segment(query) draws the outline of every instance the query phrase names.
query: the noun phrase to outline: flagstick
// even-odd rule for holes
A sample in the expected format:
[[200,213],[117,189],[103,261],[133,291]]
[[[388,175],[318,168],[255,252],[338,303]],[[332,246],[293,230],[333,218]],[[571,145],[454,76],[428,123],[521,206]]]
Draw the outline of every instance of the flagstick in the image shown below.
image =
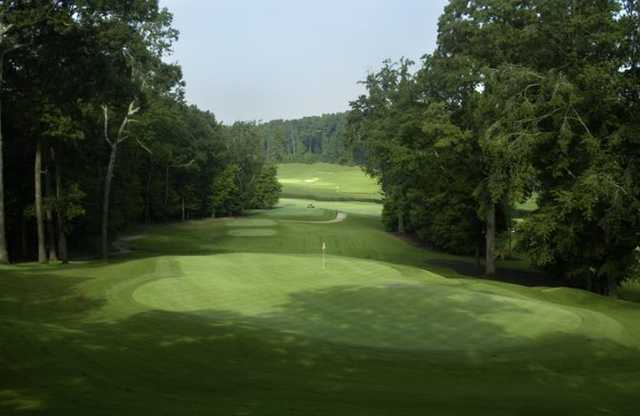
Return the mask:
[[326,269],[326,259],[325,254],[326,248],[326,244],[323,240],[322,247],[322,258],[323,270]]

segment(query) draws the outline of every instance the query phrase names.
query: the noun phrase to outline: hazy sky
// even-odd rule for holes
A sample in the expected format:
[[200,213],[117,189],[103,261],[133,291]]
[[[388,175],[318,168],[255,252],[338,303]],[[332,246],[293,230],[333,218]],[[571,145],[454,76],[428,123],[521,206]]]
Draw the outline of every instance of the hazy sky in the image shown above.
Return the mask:
[[293,118],[347,110],[349,102],[364,91],[357,81],[364,79],[368,71],[376,70],[384,59],[406,57],[415,60],[435,47],[437,20],[447,0],[160,0],[161,5],[168,8],[174,15],[174,25],[181,33],[173,58],[182,65],[187,87],[187,97],[190,102],[215,113],[218,119],[228,123],[238,120],[269,120],[277,118]]

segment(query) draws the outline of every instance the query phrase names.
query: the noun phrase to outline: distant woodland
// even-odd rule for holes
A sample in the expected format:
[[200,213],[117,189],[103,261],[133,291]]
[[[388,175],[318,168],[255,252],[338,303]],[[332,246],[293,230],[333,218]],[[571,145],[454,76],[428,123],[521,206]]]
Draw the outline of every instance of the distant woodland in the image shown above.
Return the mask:
[[264,153],[267,160],[277,162],[322,162],[342,164],[362,164],[364,160],[364,153],[361,147],[348,144],[346,140],[346,133],[347,113],[335,113],[290,120],[275,120],[259,124],[258,128],[263,144]]

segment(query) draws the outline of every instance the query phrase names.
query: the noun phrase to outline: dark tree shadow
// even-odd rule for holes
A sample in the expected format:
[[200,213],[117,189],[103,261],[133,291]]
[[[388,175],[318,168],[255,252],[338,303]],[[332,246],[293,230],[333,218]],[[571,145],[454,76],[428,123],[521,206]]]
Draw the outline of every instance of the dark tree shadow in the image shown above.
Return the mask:
[[552,330],[539,337],[522,339],[503,326],[486,318],[489,312],[517,315],[532,313],[527,308],[490,298],[460,298],[445,290],[429,294],[427,288],[409,284],[377,287],[342,287],[294,293],[287,302],[255,317],[213,308],[192,313],[149,311],[111,322],[89,322],[56,314],[32,327],[1,331],[17,338],[0,345],[0,414],[93,415],[137,414],[290,415],[449,415],[472,414],[503,415],[578,414],[632,414],[636,409],[640,370],[637,348],[624,347],[604,337],[594,339]]
[[498,265],[495,275],[490,277],[484,275],[484,270],[472,261],[444,259],[430,259],[426,262],[428,268],[446,269],[450,269],[462,276],[505,282],[530,287],[544,286],[553,287],[557,287],[566,286],[566,281],[563,281],[543,272],[534,270],[526,270],[506,267],[503,265]]

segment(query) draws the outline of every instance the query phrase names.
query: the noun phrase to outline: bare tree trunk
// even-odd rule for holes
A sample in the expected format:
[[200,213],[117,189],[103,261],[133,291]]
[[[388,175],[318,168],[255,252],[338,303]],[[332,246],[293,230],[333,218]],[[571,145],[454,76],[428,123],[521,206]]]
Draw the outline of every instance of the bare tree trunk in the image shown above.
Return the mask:
[[[66,229],[64,211],[63,207],[59,204],[56,212],[57,216],[58,236],[58,245],[59,257],[63,264],[68,264],[68,250],[66,234]],[[51,149],[52,157],[55,162],[55,171],[56,193],[56,199],[59,203],[62,199],[63,186],[62,181],[62,175],[61,171],[62,167],[60,156],[56,154],[53,148]]]
[[102,256],[104,260],[108,260],[109,252],[108,230],[109,212],[110,199],[111,185],[115,167],[117,152],[117,143],[111,144],[111,151],[105,179],[105,183],[103,205],[102,232]]
[[[4,195],[4,177],[3,173],[4,169],[3,158],[3,147],[2,124],[2,102],[0,97],[0,264],[5,264],[9,263],[9,259],[6,239],[5,218]],[[4,53],[0,53],[0,86],[3,82],[3,73]]]
[[35,206],[37,227],[38,245],[38,263],[46,263],[48,262],[45,244],[45,234],[43,214],[42,187],[42,145],[40,140],[37,141],[34,168],[35,194]]
[[55,228],[53,220],[53,212],[50,203],[52,199],[51,184],[51,173],[52,167],[50,162],[47,162],[45,173],[45,197],[48,202],[45,207],[45,212],[47,235],[47,240],[48,256],[50,261],[58,261],[58,258],[56,249]]
[[405,232],[404,214],[403,211],[400,211],[398,215],[398,232],[404,234]]
[[181,200],[182,204],[182,221],[184,222],[186,220],[185,209],[185,200],[183,196]]
[[166,167],[165,176],[165,190],[164,205],[166,211],[168,209],[169,189],[169,171],[170,167],[168,166]]
[[109,136],[109,110],[107,105],[102,106],[104,117],[104,138],[111,148],[110,157],[106,173],[104,190],[101,244],[102,254],[103,259],[107,262],[109,255],[109,245],[108,232],[110,197],[111,187],[116,161],[118,145],[128,138],[126,131],[128,125],[131,117],[139,111],[139,107],[135,107],[135,100],[130,102],[126,116],[123,119],[116,136],[112,141]]
[[485,274],[490,276],[495,274],[496,269],[495,264],[495,247],[496,225],[496,221],[495,204],[491,203],[487,211],[486,222],[486,253]]

